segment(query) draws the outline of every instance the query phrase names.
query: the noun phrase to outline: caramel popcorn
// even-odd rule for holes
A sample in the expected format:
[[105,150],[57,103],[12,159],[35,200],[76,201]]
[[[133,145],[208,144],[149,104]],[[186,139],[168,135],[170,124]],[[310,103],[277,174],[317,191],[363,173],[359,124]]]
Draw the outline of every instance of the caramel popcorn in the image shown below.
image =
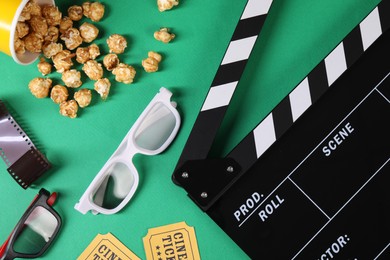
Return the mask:
[[51,58],[63,50],[63,45],[59,43],[51,42],[47,42],[49,43],[45,43],[42,48],[43,55],[47,58]]
[[72,118],[72,119],[77,117],[78,107],[77,102],[74,100],[68,100],[70,101],[65,101],[61,103],[60,104],[60,114],[67,117]]
[[105,6],[102,4],[98,2],[94,2],[90,3],[91,2],[84,2],[82,6],[83,10],[83,14],[88,18],[95,22],[97,22],[101,20],[103,18],[105,10]]
[[148,53],[148,58],[142,60],[142,66],[143,66],[145,71],[149,73],[158,71],[158,67],[160,60],[161,62],[162,57],[161,55],[155,52],[151,51],[149,52]]
[[[43,54],[37,65],[39,71],[44,76],[50,74],[52,70],[52,64],[46,59],[51,59],[54,67],[60,73],[63,84],[52,87],[52,79],[36,78],[30,81],[28,85],[32,94],[38,98],[50,97],[59,107],[60,114],[70,118],[76,118],[79,108],[90,106],[92,99],[92,91],[96,91],[100,96],[102,100],[106,100],[109,94],[111,86],[110,80],[104,77],[103,65],[95,60],[101,55],[99,45],[92,43],[99,35],[99,30],[93,23],[83,22],[80,27],[75,28],[73,23],[81,20],[84,16],[97,23],[104,17],[105,7],[101,2],[86,2],[81,5],[70,5],[64,17],[56,6],[50,5],[39,6],[36,0],[30,0],[24,9],[16,27],[14,47],[18,53],[22,53],[26,50]],[[133,83],[136,73],[135,68],[119,61],[118,54],[124,53],[127,46],[127,41],[125,37],[119,34],[111,34],[106,41],[110,53],[103,58],[104,67],[114,75],[116,81],[128,84]],[[78,63],[83,64],[82,69],[90,80],[96,81],[94,85],[94,90],[84,88],[74,92],[72,100],[68,100],[70,95],[69,88],[78,88],[83,85],[81,72],[72,68],[73,64],[72,60],[75,56]],[[166,43],[172,40],[175,36],[167,28],[163,28],[153,34],[156,39]],[[148,57],[156,68],[154,72],[158,70],[158,64],[161,60],[161,55],[154,52],[149,52]],[[165,0],[174,5],[178,5],[178,0]],[[91,43],[88,47],[81,47],[82,42]],[[59,37],[63,42],[59,43]]]
[[81,86],[82,84],[81,77],[81,73],[78,71],[74,69],[70,70],[68,70],[63,72],[62,75],[62,79],[64,83],[67,87],[73,88],[77,88]]
[[103,64],[108,71],[112,71],[120,62],[118,56],[115,54],[109,54],[105,56],[103,60]]
[[32,16],[30,20],[29,19],[29,24],[32,31],[36,33],[42,35],[40,36],[44,36],[47,34],[48,30],[48,25],[46,19],[40,16],[34,16],[36,15]]
[[60,24],[62,18],[62,14],[59,10],[58,7],[51,5],[46,5],[42,7],[42,16],[47,20],[47,24],[50,26],[55,26]]
[[158,10],[161,12],[172,9],[173,7],[178,5],[179,4],[179,0],[157,0]]
[[23,40],[18,38],[15,38],[14,41],[14,48],[16,53],[21,54],[25,53],[25,44]]
[[62,18],[60,23],[59,26],[59,31],[62,35],[64,33],[69,29],[73,27],[73,20],[69,17],[66,16]]
[[111,85],[110,81],[106,78],[102,78],[95,82],[94,86],[94,90],[100,95],[103,100],[106,100],[109,94],[110,89]]
[[148,53],[148,57],[155,59],[157,62],[161,62],[162,58],[162,57],[159,53],[151,51],[149,52]]
[[59,37],[59,30],[58,28],[54,26],[50,26],[48,29],[48,31],[44,38],[44,41],[49,42],[57,42]]
[[74,21],[78,21],[82,19],[83,15],[83,9],[82,7],[77,5],[73,5],[68,8],[68,15],[70,19]]
[[25,22],[31,19],[31,13],[26,9],[28,8],[24,8],[20,15],[18,19],[19,22]]
[[86,63],[89,60],[93,60],[97,58],[100,54],[100,50],[97,44],[91,44],[90,46],[86,47],[81,47],[77,48],[76,53],[76,61],[82,64]]
[[94,25],[87,22],[84,22],[80,27],[79,29],[81,36],[84,41],[85,42],[89,43],[96,39],[98,35],[99,31],[99,29],[95,26]]
[[100,50],[98,46],[99,45],[94,44],[90,44],[92,45],[88,46],[88,50],[90,58],[90,59],[94,59],[93,60],[97,58],[100,54]]
[[89,52],[88,47],[78,47],[76,51],[76,61],[80,63],[81,64],[83,64],[89,60],[90,60],[90,56]]
[[30,20],[32,15],[42,16],[42,14],[41,7],[37,4],[35,0],[28,2],[23,9],[20,16],[19,17],[18,21],[24,22],[25,21]]
[[135,69],[131,66],[123,63],[120,63],[112,72],[115,76],[116,81],[125,83],[126,84],[131,84],[133,81],[136,74],[136,73]]
[[30,29],[29,25],[25,22],[17,22],[16,29],[16,35],[18,38],[22,38],[29,34]]
[[43,77],[44,76],[51,73],[52,67],[53,66],[49,63],[43,58],[42,57],[37,65],[38,69],[38,71],[42,73]]
[[89,105],[90,104],[92,99],[92,95],[91,90],[87,89],[81,89],[74,94],[74,98],[77,102],[79,106],[79,107],[83,108]]
[[90,8],[91,4],[90,2],[85,2],[82,4],[83,14],[84,16],[88,18],[90,12]]
[[142,65],[145,71],[149,73],[158,71],[158,61],[150,57],[146,58],[147,59],[142,60]]
[[52,84],[52,80],[47,78],[48,79],[42,78],[35,78],[29,82],[28,86],[31,92],[35,97],[40,98],[44,98],[48,96],[50,88],[51,88]]
[[42,49],[43,43],[43,38],[40,34],[33,32],[28,35],[23,39],[24,41],[26,50],[27,50],[33,53],[40,53]]
[[101,64],[94,60],[89,60],[84,64],[82,69],[91,80],[97,80],[103,77],[103,69]]
[[65,102],[68,98],[69,95],[68,90],[65,86],[59,85],[55,85],[52,89],[50,95],[51,98],[55,103],[60,104],[63,102]]
[[82,44],[83,40],[78,29],[74,28],[69,28],[66,32],[62,34],[60,38],[64,41],[67,48],[67,49],[72,50],[76,49],[76,48]]
[[175,34],[171,33],[170,33],[168,28],[162,28],[158,31],[157,31],[154,33],[154,37],[155,39],[164,43],[168,43],[175,38]]
[[65,71],[70,69],[73,64],[72,60],[71,60],[74,56],[76,54],[72,54],[69,50],[63,50],[59,52],[52,58],[54,65],[55,69],[56,67],[57,72],[62,73]]
[[27,9],[30,13],[32,15],[42,16],[42,9],[40,5],[38,4],[36,0],[31,0],[31,2],[30,0],[26,6]]
[[127,42],[125,38],[121,35],[117,34],[114,34],[108,37],[107,41],[106,41],[110,50],[110,53],[114,53],[119,54],[123,53],[125,49],[127,46]]
[[38,53],[42,51],[42,47],[50,42],[57,42],[59,37],[59,29],[55,26],[59,26],[62,19],[62,15],[57,6],[51,5],[45,5],[41,7],[36,0],[30,0],[25,6],[22,11],[20,16],[19,21],[16,27],[16,36],[23,38],[24,42],[25,42],[26,50],[34,53]]

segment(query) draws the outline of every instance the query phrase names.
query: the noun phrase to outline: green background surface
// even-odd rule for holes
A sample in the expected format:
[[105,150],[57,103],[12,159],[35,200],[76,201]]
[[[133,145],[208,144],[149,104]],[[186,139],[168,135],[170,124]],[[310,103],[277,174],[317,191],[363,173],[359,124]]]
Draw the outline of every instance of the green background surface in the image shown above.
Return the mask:
[[[0,163],[0,239],[5,240],[41,186],[60,195],[55,208],[63,218],[63,227],[56,241],[42,258],[47,259],[76,259],[97,234],[112,233],[143,260],[145,255],[142,239],[150,228],[184,221],[195,228],[201,259],[248,259],[247,255],[203,212],[187,197],[185,191],[171,182],[171,175],[231,37],[245,4],[246,0],[182,1],[175,9],[161,13],[157,10],[156,1],[117,0],[113,1],[102,1],[106,6],[105,19],[95,24],[100,30],[99,39],[95,41],[101,48],[102,53],[107,53],[106,39],[113,33],[123,34],[128,40],[128,49],[119,57],[122,61],[135,67],[137,71],[135,82],[129,85],[113,82],[109,98],[104,102],[94,93],[92,105],[81,110],[77,119],[65,118],[59,114],[57,105],[48,98],[38,99],[31,95],[27,87],[29,80],[40,76],[35,63],[28,66],[17,65],[10,57],[0,53],[0,99],[5,100],[17,114],[20,123],[29,135],[53,164],[53,168],[36,183],[36,187],[22,190],[8,174],[4,163]],[[337,45],[350,30],[360,22],[379,1],[375,0],[330,0],[326,1],[298,0],[292,1],[274,0],[268,17],[245,71],[213,151],[213,156],[222,156],[229,151],[285,96]],[[123,210],[114,215],[82,215],[72,207],[76,203],[96,174],[116,148],[134,122],[162,85],[172,91],[182,118],[182,125],[177,137],[169,148],[158,156],[136,155],[134,162],[140,174],[140,184],[135,196]],[[140,64],[150,50],[160,52],[163,56],[159,72],[150,74],[144,72]],[[170,28],[178,36],[167,45],[153,39],[153,32],[164,26]],[[56,0],[61,11],[73,3],[81,4],[82,1]],[[58,72],[48,75],[56,84],[61,82]],[[84,76],[84,88],[93,88],[93,82]],[[113,79],[111,73],[106,73],[107,78]]]

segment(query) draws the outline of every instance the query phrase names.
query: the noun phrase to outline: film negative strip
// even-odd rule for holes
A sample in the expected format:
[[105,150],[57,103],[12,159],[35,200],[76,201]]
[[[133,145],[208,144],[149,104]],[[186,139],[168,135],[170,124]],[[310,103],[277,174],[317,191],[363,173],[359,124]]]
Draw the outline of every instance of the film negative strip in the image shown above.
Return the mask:
[[13,178],[22,188],[26,189],[46,171],[51,168],[51,164],[43,154],[38,150],[25,132],[12,116],[3,102],[0,99],[0,155],[8,168],[7,170]]
[[[368,180],[355,180],[354,176],[348,175],[354,184],[349,187],[343,178],[345,188],[332,194],[332,189],[323,192],[324,188],[316,179],[327,175],[326,170],[318,169],[314,163],[306,171],[314,177],[309,181],[304,178],[293,180],[292,175],[304,163],[295,161],[303,146],[313,145],[309,140],[302,146],[297,140],[305,139],[303,135],[291,137],[292,128],[303,124],[314,117],[307,119],[307,114],[314,110],[322,116],[327,113],[322,110],[315,110],[314,104],[323,103],[325,93],[340,91],[335,85],[347,76],[353,68],[367,60],[366,55],[376,56],[379,61],[378,55],[389,43],[389,32],[386,43],[383,39],[390,26],[390,1],[382,1],[302,80],[298,86],[275,107],[270,114],[243,139],[225,158],[211,159],[207,157],[221,121],[237,85],[240,75],[230,75],[217,80],[220,71],[224,71],[225,61],[231,61],[235,65],[250,58],[245,55],[232,55],[237,59],[227,58],[234,49],[240,49],[231,42],[237,43],[233,37],[183,151],[173,175],[173,180],[187,191],[190,198],[203,210],[253,259],[328,259],[342,251],[341,259],[361,259],[383,259],[378,256],[390,255],[388,211],[390,213],[389,200],[389,194],[385,194],[373,216],[368,218],[374,222],[375,217],[379,219],[382,226],[361,233],[367,238],[355,235],[359,227],[348,222],[361,210],[368,210],[367,206],[358,204],[361,196],[363,201],[376,199],[371,195],[365,195],[367,187],[383,194],[384,188],[377,183],[370,187],[369,182],[376,176],[385,182],[389,182],[389,175],[383,176],[384,169],[388,169],[389,156],[388,147],[389,137],[383,131],[378,131],[384,139],[382,143],[377,141],[373,147],[364,141],[365,148],[369,147],[371,152],[360,153],[360,167],[354,167],[353,171],[366,170],[363,176],[369,176]],[[384,69],[377,64],[368,70],[370,77],[360,79],[366,86],[350,96],[353,101],[359,100],[368,87],[378,85],[370,93],[378,93],[385,98],[380,100],[381,108],[388,113],[389,88],[387,64],[386,59],[381,56]],[[349,124],[344,122],[344,128],[332,130],[328,136],[335,135],[323,148],[323,154],[330,153],[340,144],[340,135],[346,136],[345,131],[353,131]],[[348,172],[345,162],[353,162],[350,156],[342,154],[340,160],[344,170]],[[351,229],[344,234],[335,235],[335,229],[347,226]],[[321,201],[324,193],[333,198],[333,205]],[[324,180],[328,188],[339,184],[333,178]],[[339,173],[323,162],[317,166]],[[310,188],[312,182],[322,193],[318,194]],[[316,129],[319,133],[327,129],[323,122],[318,124],[323,129]],[[344,99],[349,90],[347,85],[342,88]],[[293,172],[284,176],[288,164]],[[325,206],[313,199],[312,191]],[[281,209],[279,214],[274,214],[283,204],[287,209]],[[369,250],[364,251],[362,240],[366,243]],[[337,108],[344,109],[343,105],[339,99]],[[366,165],[378,167],[374,172]],[[371,112],[363,112],[368,121],[372,121],[366,114]],[[240,48],[247,48],[247,44],[243,42]],[[319,246],[324,247],[324,252],[318,251]],[[348,245],[351,245],[348,250],[341,250]],[[314,133],[309,139],[318,138]],[[354,250],[361,250],[358,254],[353,254]],[[369,241],[368,237],[372,237],[376,241]],[[388,51],[384,52],[384,56],[388,57]],[[379,159],[380,164],[372,163]],[[350,152],[358,150],[355,146]],[[384,232],[377,230],[384,227]],[[359,109],[357,105],[352,111]],[[320,176],[314,175],[320,171]]]

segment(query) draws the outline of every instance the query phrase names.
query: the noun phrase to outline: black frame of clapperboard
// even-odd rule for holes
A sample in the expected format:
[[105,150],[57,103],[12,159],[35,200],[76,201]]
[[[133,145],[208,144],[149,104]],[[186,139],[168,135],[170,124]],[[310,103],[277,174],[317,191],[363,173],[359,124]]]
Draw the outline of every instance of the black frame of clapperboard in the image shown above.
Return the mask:
[[[251,53],[265,22],[273,0],[249,0],[236,27],[228,47],[220,64],[201,109],[179,159],[172,177],[173,182],[186,190],[189,196],[205,213],[236,183],[273,143],[277,141],[295,122],[307,110],[319,99],[334,82],[358,60],[369,46],[361,47],[365,39],[360,27],[364,23],[364,19],[305,77],[303,81],[292,90],[245,138],[224,158],[209,158],[209,153],[235,90],[239,82]],[[390,27],[389,22],[385,15],[390,13],[390,6],[389,1],[383,1],[374,8],[379,14],[382,34]],[[310,98],[304,107],[300,107],[298,112],[292,112],[294,100],[290,97],[295,94],[299,96],[299,91],[302,87],[306,87],[310,93]],[[327,67],[327,62],[340,54],[345,57],[346,68],[336,71]],[[370,43],[371,44],[377,39],[373,39]]]

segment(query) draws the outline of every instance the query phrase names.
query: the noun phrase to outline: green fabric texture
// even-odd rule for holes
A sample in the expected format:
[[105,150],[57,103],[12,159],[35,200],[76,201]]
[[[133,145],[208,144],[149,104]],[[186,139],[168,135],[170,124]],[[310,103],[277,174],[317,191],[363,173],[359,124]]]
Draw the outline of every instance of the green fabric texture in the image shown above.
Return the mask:
[[[112,74],[106,71],[104,75],[112,81],[110,96],[104,102],[94,91],[92,105],[80,110],[77,118],[72,119],[61,116],[57,105],[49,98],[37,99],[29,91],[28,84],[31,79],[42,76],[37,69],[37,62],[27,66],[18,65],[7,55],[0,53],[0,73],[1,77],[0,98],[10,105],[23,128],[52,163],[54,167],[36,182],[36,186],[24,190],[8,175],[5,163],[0,163],[0,204],[2,208],[0,215],[0,240],[5,241],[21,216],[41,187],[59,194],[55,208],[63,218],[63,227],[51,248],[43,255],[42,259],[76,259],[98,233],[103,234],[111,232],[139,257],[146,259],[142,239],[150,228],[183,221],[195,228],[201,259],[250,259],[247,255],[203,212],[186,196],[186,192],[172,182],[171,177],[179,157],[245,5],[246,0],[230,1],[221,0],[209,1],[194,1],[182,0],[179,5],[168,11],[159,12],[155,1],[105,0],[106,12],[104,18],[95,24],[100,30],[98,39],[93,42],[98,44],[103,54],[109,53],[105,41],[110,35],[116,33],[124,35],[128,41],[128,48],[119,57],[124,63],[134,66],[137,72],[134,83],[129,85],[115,82]],[[275,0],[236,92],[212,151],[213,156],[222,157],[228,152],[296,86],[377,4],[379,0],[335,0],[321,1],[303,0],[287,1]],[[92,180],[117,147],[129,129],[162,85],[173,92],[172,100],[176,101],[182,118],[182,125],[176,138],[166,151],[156,156],[136,155],[133,161],[140,175],[140,182],[136,194],[126,207],[115,215],[82,215],[73,208]],[[159,71],[149,74],[142,69],[141,62],[151,50],[158,52],[163,56]],[[169,27],[176,37],[172,42],[165,44],[154,39],[152,34],[161,27]],[[57,4],[64,14],[70,5],[83,1],[57,0]],[[60,74],[54,71],[46,77],[53,78],[53,84],[62,84]],[[93,89],[93,82],[83,73],[83,88]],[[90,19],[84,18],[76,26]],[[96,60],[102,61],[103,55]]]

